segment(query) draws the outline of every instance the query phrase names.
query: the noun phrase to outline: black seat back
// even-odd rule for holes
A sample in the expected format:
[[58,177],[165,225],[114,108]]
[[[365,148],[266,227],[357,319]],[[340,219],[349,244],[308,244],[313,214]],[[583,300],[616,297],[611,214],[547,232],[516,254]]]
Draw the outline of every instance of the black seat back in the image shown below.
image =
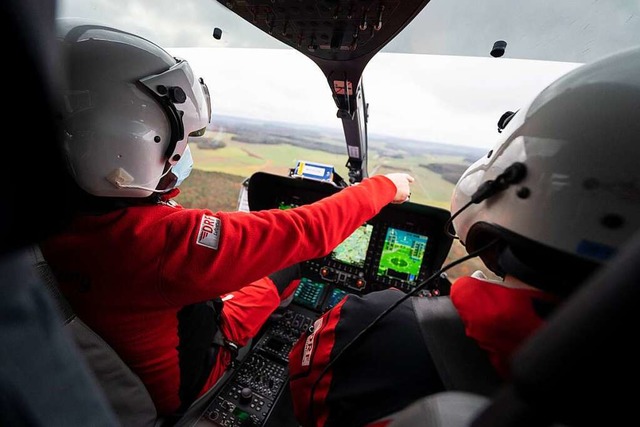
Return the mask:
[[502,383],[486,352],[479,347],[475,341],[466,335],[463,323],[458,312],[448,296],[443,296],[435,298],[413,298],[414,310],[418,319],[421,331],[445,389],[449,391],[460,391],[490,396],[496,392]]
[[42,255],[38,247],[33,247],[34,267],[46,284],[53,299],[57,304],[64,319],[65,327],[69,331],[104,392],[113,410],[118,417],[123,427],[151,427],[160,423],[155,406],[146,388],[138,376],[130,369],[110,346],[75,314],[66,300],[57,288],[57,284],[48,264]]

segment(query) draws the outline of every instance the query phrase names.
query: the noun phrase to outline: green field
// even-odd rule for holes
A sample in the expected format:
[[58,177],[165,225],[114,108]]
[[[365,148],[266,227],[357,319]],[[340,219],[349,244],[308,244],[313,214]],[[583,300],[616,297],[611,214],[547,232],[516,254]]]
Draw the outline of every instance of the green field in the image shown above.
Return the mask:
[[387,160],[383,158],[379,159],[374,158],[369,161],[370,171],[374,174],[384,174],[394,172],[406,172],[412,175],[415,179],[412,190],[412,201],[421,204],[426,204],[443,208],[449,209],[451,197],[455,185],[445,180],[438,174],[419,165],[425,162],[459,162],[460,159],[442,156],[437,157],[433,156],[409,157],[408,158]]
[[335,155],[323,151],[306,149],[286,144],[273,145],[269,144],[258,144],[235,141],[231,140],[234,134],[217,134],[225,142],[226,147],[217,149],[201,149],[191,144],[195,167],[202,170],[211,171],[217,171],[246,177],[257,171],[261,171],[287,175],[290,168],[295,167],[297,160],[307,160],[334,165],[337,173],[346,178],[346,169],[344,165],[346,161],[346,155]]
[[[295,167],[297,160],[308,160],[333,165],[340,176],[347,180],[348,175],[345,166],[347,154],[340,155],[318,150],[313,150],[287,144],[260,144],[237,141],[232,133],[219,132],[215,134],[217,140],[224,142],[225,147],[216,149],[203,149],[191,144],[195,168],[205,171],[216,171],[245,178],[257,171],[261,171],[284,175],[288,174],[290,168]],[[448,209],[454,185],[446,180],[440,175],[422,166],[430,163],[465,164],[462,156],[407,155],[401,158],[384,156],[372,150],[368,162],[369,175],[373,175],[400,172],[410,173],[416,180],[412,190],[412,201]]]

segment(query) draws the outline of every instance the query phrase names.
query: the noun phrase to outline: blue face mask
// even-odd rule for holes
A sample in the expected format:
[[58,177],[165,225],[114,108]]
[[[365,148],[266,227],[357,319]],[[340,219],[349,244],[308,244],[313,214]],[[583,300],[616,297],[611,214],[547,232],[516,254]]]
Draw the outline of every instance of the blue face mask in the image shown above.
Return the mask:
[[190,174],[193,167],[193,161],[190,149],[188,144],[182,156],[178,162],[173,166],[171,172],[177,177],[177,181],[174,187],[178,187]]

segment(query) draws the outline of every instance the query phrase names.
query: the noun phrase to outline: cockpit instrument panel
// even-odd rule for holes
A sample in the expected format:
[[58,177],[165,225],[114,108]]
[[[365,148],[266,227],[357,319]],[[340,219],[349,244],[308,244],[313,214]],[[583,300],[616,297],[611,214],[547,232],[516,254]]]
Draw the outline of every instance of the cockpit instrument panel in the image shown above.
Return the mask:
[[[443,230],[450,213],[442,209],[408,202],[403,204],[386,206],[379,214],[362,225],[324,257],[306,261],[303,265],[304,277],[294,297],[296,303],[314,311],[323,312],[337,304],[347,292],[361,294],[393,287],[409,292],[434,273],[441,267],[453,241]],[[288,209],[314,202],[342,190],[329,184],[258,172],[251,177],[249,183],[249,206],[252,211],[275,208]]]

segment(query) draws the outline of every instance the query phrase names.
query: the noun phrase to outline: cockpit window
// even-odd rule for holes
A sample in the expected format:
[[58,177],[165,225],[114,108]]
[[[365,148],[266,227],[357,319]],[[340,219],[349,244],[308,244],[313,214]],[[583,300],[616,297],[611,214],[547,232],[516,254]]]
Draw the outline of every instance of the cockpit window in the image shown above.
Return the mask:
[[[367,173],[372,175],[405,170],[417,178],[411,201],[448,209],[453,187],[467,166],[488,153],[501,137],[498,121],[506,112],[518,110],[555,79],[581,65],[638,44],[637,29],[640,24],[640,3],[625,1],[542,0],[518,3],[510,0],[431,0],[406,28],[393,39],[367,64],[363,76],[368,119]],[[300,159],[333,165],[340,176],[347,180],[347,151],[342,126],[327,78],[310,59],[245,21],[217,1],[136,0],[116,4],[107,0],[62,0],[58,8],[58,16],[88,18],[142,35],[190,63],[196,75],[205,78],[211,94],[212,119],[204,134],[190,141],[195,167],[190,179],[185,182],[179,201],[187,206],[206,206],[213,210],[236,209],[239,185],[254,172],[264,171],[287,175]],[[498,55],[492,51],[495,46],[503,46]],[[92,36],[101,37],[97,29]]]

